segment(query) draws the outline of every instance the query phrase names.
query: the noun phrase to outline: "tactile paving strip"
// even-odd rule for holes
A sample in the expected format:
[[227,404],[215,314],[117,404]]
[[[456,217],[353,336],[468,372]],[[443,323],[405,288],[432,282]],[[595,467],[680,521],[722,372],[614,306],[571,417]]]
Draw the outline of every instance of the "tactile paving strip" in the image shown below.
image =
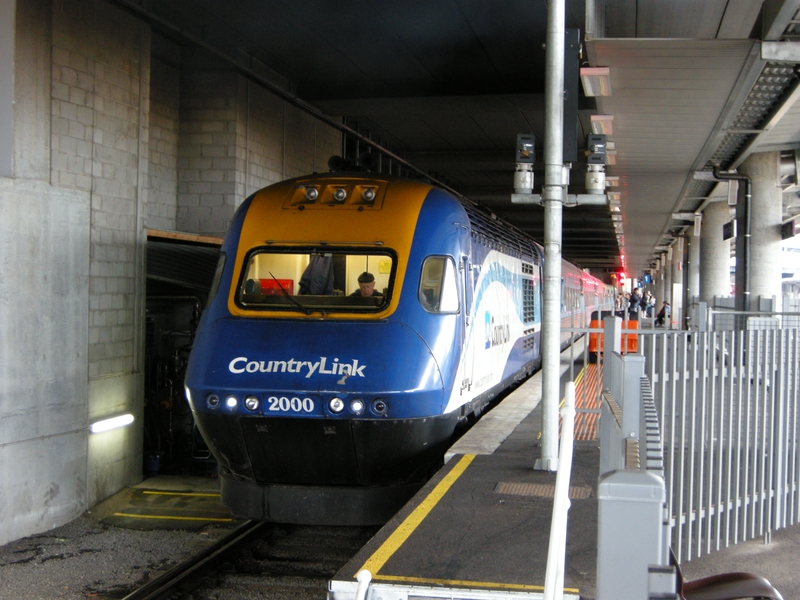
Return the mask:
[[[544,484],[521,483],[499,482],[493,492],[502,494],[543,497],[554,497],[555,493],[555,486]],[[569,487],[569,499],[586,499],[590,497],[592,492],[591,487]]]

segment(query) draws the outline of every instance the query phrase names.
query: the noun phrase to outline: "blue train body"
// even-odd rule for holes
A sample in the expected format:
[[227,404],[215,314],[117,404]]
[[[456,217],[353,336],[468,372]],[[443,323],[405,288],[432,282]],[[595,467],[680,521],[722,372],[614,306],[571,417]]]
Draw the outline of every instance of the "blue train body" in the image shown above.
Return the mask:
[[[540,361],[542,248],[508,225],[428,184],[369,174],[327,174],[286,181],[255,193],[239,208],[225,239],[214,289],[199,326],[186,377],[187,395],[199,428],[220,466],[223,501],[236,515],[273,521],[322,523],[380,523],[392,515],[435,471],[458,423],[479,414],[499,392],[529,375]],[[605,303],[608,291],[598,281],[565,262],[565,318],[599,302],[577,302],[589,292]],[[370,271],[380,295],[363,295],[357,276]]]

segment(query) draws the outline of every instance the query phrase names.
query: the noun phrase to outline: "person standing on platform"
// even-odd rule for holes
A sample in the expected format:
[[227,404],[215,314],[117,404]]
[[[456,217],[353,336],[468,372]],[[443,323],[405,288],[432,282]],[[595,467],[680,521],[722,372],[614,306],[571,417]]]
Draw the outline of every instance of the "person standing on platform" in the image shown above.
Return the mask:
[[656,300],[652,293],[648,291],[645,298],[645,313],[648,318],[652,318]]
[[628,310],[631,315],[636,315],[639,311],[643,309],[644,305],[641,288],[635,288],[630,296]]
[[668,302],[664,301],[660,310],[656,316],[656,325],[660,326],[665,324],[669,325],[670,321],[670,306]]

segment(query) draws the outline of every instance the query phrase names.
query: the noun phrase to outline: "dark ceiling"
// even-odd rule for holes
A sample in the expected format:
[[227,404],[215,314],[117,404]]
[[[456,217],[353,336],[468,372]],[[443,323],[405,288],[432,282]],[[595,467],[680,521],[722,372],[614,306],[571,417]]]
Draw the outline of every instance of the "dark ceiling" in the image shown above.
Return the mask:
[[[271,71],[293,97],[327,115],[345,118],[348,125],[464,195],[483,204],[535,238],[543,240],[543,209],[537,205],[511,205],[516,134],[534,133],[538,141],[534,191],[539,191],[544,172],[541,144],[545,131],[544,78],[547,2],[543,0],[327,0],[111,0],[150,21],[157,30],[186,45],[199,43],[247,70],[257,65]],[[735,121],[757,90],[758,77],[775,62],[762,57],[760,39],[792,42],[800,0],[567,0],[566,29],[579,30],[583,65],[611,67],[612,96],[586,99],[580,87],[565,92],[579,95],[575,134],[579,158],[571,170],[569,193],[583,193],[584,150],[592,114],[613,115],[614,164],[606,166],[607,175],[619,177],[621,220],[615,226],[609,207],[566,207],[563,212],[563,256],[598,274],[621,266],[620,241],[628,272],[638,276],[688,227],[673,213],[694,210],[724,192],[715,182],[695,182],[693,172],[708,170],[714,160],[726,167],[750,151],[800,148],[800,111],[793,96],[795,53],[777,63],[788,68],[787,76],[762,114],[737,143]],[[755,135],[778,106],[782,117],[769,128],[770,134]],[[796,204],[796,190],[787,185],[784,200],[786,212]]]

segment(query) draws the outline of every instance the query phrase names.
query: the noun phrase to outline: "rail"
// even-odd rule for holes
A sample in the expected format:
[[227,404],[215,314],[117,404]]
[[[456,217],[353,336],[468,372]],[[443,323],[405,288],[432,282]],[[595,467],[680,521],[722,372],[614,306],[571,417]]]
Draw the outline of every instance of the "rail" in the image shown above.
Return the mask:
[[197,576],[212,564],[219,562],[251,541],[267,524],[263,522],[247,521],[211,546],[177,565],[170,570],[123,598],[123,600],[159,600],[172,597],[183,583],[195,577],[195,584],[202,578]]

